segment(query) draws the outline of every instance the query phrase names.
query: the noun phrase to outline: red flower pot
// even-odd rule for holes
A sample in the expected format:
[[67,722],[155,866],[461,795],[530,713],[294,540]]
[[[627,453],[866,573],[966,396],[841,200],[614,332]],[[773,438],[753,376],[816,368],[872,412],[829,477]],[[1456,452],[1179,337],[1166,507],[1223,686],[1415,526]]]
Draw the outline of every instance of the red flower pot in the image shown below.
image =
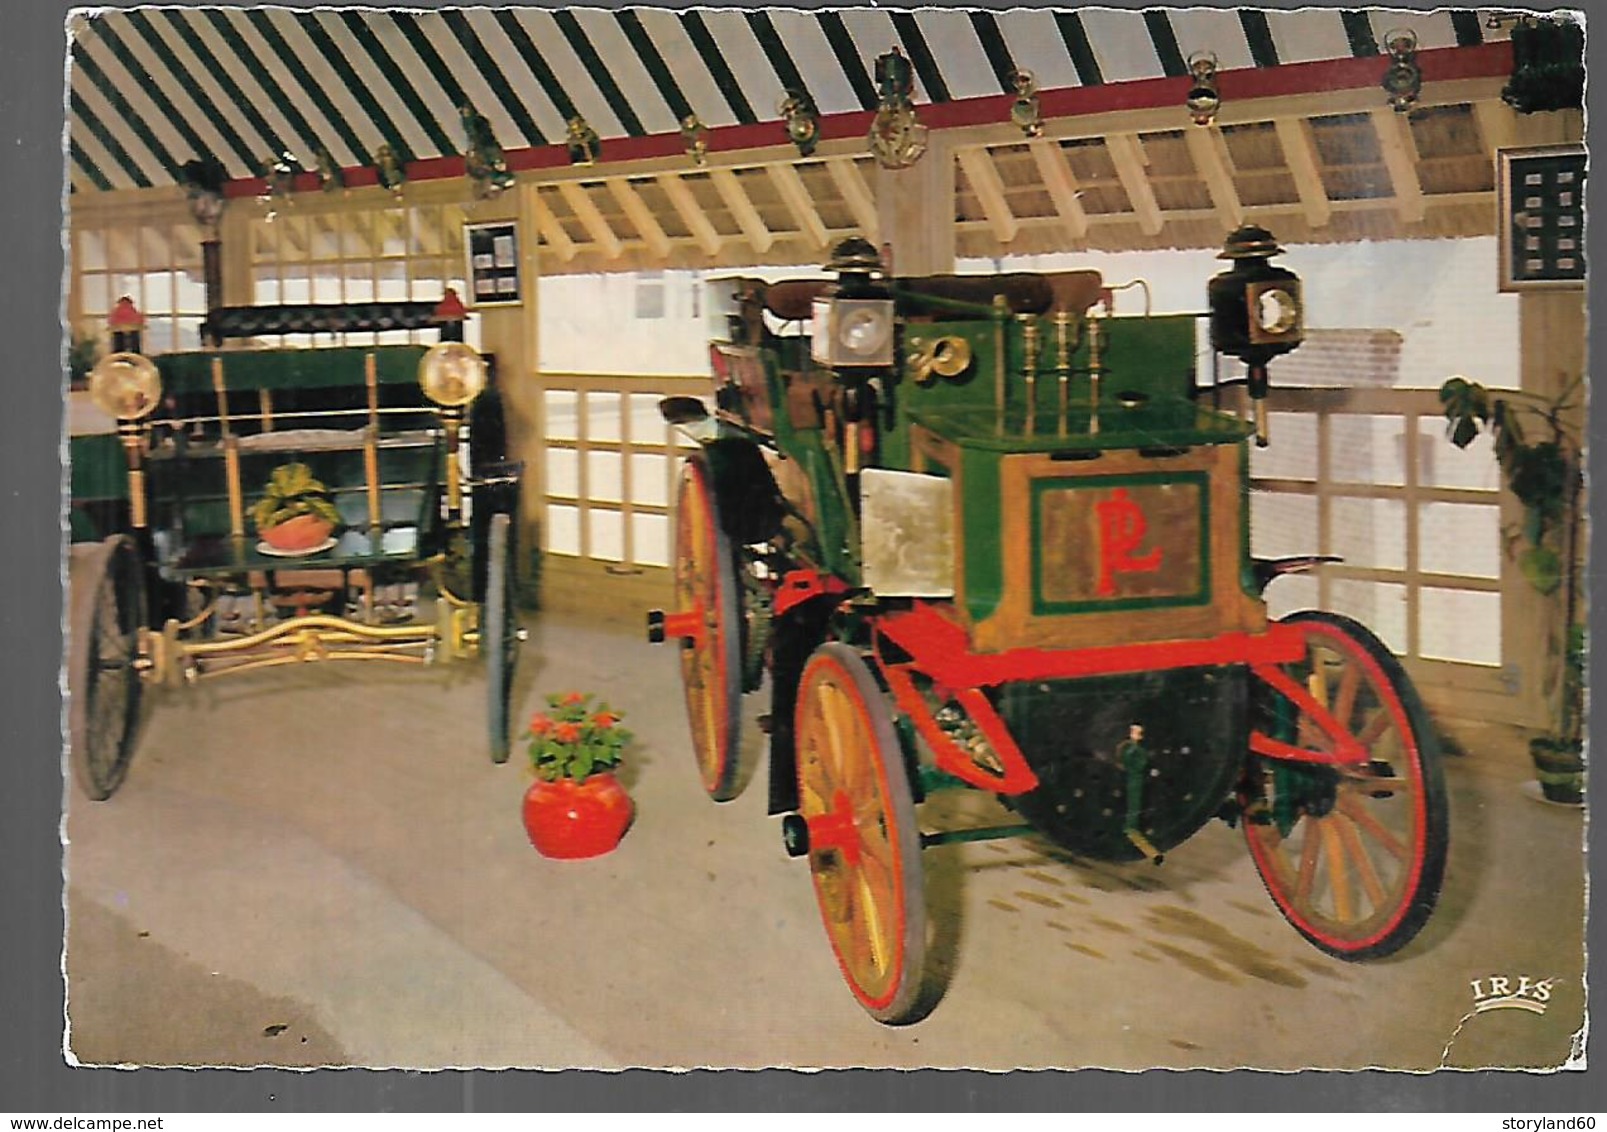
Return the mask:
[[625,833],[633,814],[633,803],[612,773],[595,773],[579,784],[566,778],[554,781],[536,780],[523,798],[523,820],[531,843],[541,854],[549,858],[576,859],[598,856],[614,849]]
[[320,545],[327,540],[333,529],[333,524],[327,520],[311,514],[304,514],[260,531],[263,541],[276,550],[285,551],[306,550]]

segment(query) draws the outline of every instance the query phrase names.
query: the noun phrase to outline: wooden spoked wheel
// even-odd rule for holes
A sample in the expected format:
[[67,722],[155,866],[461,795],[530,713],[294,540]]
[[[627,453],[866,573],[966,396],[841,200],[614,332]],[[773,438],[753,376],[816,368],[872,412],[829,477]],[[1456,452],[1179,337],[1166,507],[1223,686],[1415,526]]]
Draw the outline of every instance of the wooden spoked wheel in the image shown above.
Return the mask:
[[96,802],[110,797],[124,781],[134,750],[141,695],[141,678],[138,670],[139,632],[146,618],[143,567],[135,544],[125,536],[116,536],[101,543],[73,546],[69,563],[69,748],[74,776],[84,794]]
[[[1287,919],[1317,947],[1343,959],[1375,958],[1396,951],[1415,935],[1434,908],[1444,873],[1448,838],[1447,802],[1437,741],[1424,709],[1401,666],[1371,632],[1349,618],[1323,613],[1300,613],[1287,619],[1305,634],[1305,657],[1282,668],[1367,752],[1368,762],[1340,767],[1319,766],[1259,755],[1252,757],[1244,828],[1249,848],[1268,891]],[[1324,729],[1290,699],[1264,684],[1258,691],[1254,725],[1265,735],[1310,750],[1332,750],[1335,744]]]
[[820,910],[842,973],[859,1003],[876,1019],[892,1024],[912,1020],[921,984],[927,934],[919,838],[908,777],[886,700],[869,668],[853,649],[832,641],[819,647],[804,668],[797,699],[796,728],[799,811],[808,827],[808,856]]
[[491,517],[487,530],[486,547],[486,590],[480,616],[480,647],[486,661],[488,734],[491,758],[496,763],[506,763],[510,748],[510,706],[513,682],[520,643],[515,586],[516,555],[512,516],[499,512]]
[[740,601],[733,549],[723,527],[706,460],[695,454],[684,465],[678,495],[676,526],[675,610],[692,616],[697,631],[680,639],[683,687],[695,757],[704,789],[715,801],[727,801],[737,796],[745,782],[740,749],[740,708],[742,664]]

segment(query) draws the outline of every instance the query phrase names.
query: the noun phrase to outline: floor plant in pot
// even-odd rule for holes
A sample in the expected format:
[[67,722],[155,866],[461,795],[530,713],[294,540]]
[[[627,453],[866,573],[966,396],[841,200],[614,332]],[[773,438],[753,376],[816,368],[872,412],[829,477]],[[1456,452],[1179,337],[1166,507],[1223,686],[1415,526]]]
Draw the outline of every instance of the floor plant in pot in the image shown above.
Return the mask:
[[532,845],[546,857],[562,859],[588,858],[607,853],[618,845],[633,817],[633,804],[614,773],[633,734],[620,725],[623,715],[602,702],[594,706],[592,695],[575,692],[547,697],[548,709],[532,716],[528,751],[535,780],[524,797],[523,818]]
[[1507,486],[1523,509],[1521,525],[1504,532],[1506,548],[1527,581],[1551,606],[1545,629],[1550,670],[1544,683],[1553,730],[1530,741],[1530,748],[1542,794],[1547,800],[1574,805],[1582,804],[1584,771],[1584,675],[1586,636],[1580,566],[1583,478],[1580,418],[1582,379],[1574,378],[1555,399],[1526,391],[1492,390],[1461,376],[1444,381],[1439,393],[1452,443],[1463,449],[1485,429],[1491,435],[1497,460]]
[[326,485],[316,478],[306,464],[291,462],[276,467],[264,489],[264,494],[251,510],[251,517],[261,536],[263,553],[291,555],[312,553],[333,544],[332,533],[340,523],[341,516]]

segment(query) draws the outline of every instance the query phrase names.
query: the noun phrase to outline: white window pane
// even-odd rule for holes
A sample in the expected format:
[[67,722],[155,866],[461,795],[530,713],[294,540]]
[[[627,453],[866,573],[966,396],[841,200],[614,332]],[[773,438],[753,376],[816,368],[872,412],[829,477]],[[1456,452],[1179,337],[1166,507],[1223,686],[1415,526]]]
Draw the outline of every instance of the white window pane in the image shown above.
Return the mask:
[[659,445],[665,443],[666,424],[658,408],[661,395],[633,393],[629,395],[629,426],[631,443],[638,445],[648,444]]
[[1315,496],[1297,495],[1267,492],[1252,492],[1250,500],[1251,542],[1252,553],[1258,557],[1269,558],[1318,553],[1317,502]]
[[341,252],[340,229],[337,219],[327,216],[314,217],[309,225],[311,240],[310,256],[315,259],[333,259],[339,257]]
[[191,223],[178,223],[173,226],[171,243],[172,263],[176,265],[199,267],[202,261],[202,233],[199,225]]
[[1401,570],[1406,568],[1406,509],[1404,501],[1396,500],[1342,498],[1331,499],[1331,553],[1339,555],[1349,565]]
[[100,270],[107,267],[107,244],[105,234],[99,230],[88,229],[80,231],[77,243],[78,260],[80,268],[84,270]]
[[1431,486],[1496,491],[1500,485],[1499,467],[1495,459],[1493,440],[1488,431],[1481,432],[1465,449],[1459,449],[1446,438],[1444,422],[1435,420],[1420,420],[1419,482]]
[[174,258],[170,244],[170,236],[165,228],[147,225],[140,227],[141,261],[144,265],[153,266],[173,263]]
[[188,270],[175,273],[176,297],[176,309],[181,312],[192,313],[203,313],[206,308],[206,297],[204,276],[197,270]]
[[377,268],[376,298],[381,301],[393,302],[408,299],[408,284],[405,264],[399,263],[381,262]]
[[1498,579],[1501,569],[1501,535],[1499,507],[1474,504],[1428,503],[1421,506],[1419,512],[1419,567],[1422,571]]
[[586,434],[589,440],[621,441],[621,409],[619,393],[588,393],[585,399],[586,421]]
[[133,232],[125,229],[112,229],[107,234],[109,251],[108,262],[111,269],[127,271],[137,268],[139,262],[137,241]]
[[1419,594],[1420,626],[1420,653],[1425,657],[1493,666],[1501,665],[1501,601],[1498,593],[1447,590],[1424,587]]
[[271,222],[278,228],[278,244],[281,258],[288,260],[295,259],[305,259],[309,257],[311,244],[308,234],[305,218],[280,211]]
[[79,289],[81,307],[86,320],[98,319],[110,311],[109,278],[103,274],[96,273],[80,276]]
[[1277,619],[1296,611],[1316,608],[1318,603],[1318,580],[1316,574],[1289,574],[1273,580],[1264,592],[1269,617]]
[[661,515],[637,513],[632,516],[632,525],[634,541],[634,560],[641,565],[670,566],[670,539],[668,517]]
[[590,557],[607,561],[624,561],[624,533],[623,516],[620,512],[592,509],[589,514]]
[[572,498],[579,497],[579,453],[573,449],[559,448],[547,448],[545,465],[546,479],[545,489],[548,495]]
[[333,265],[320,265],[314,269],[313,288],[313,301],[319,303],[337,303],[341,301],[341,279],[339,268]]
[[616,503],[623,501],[623,461],[620,453],[609,451],[592,451],[587,453],[587,493],[589,499]]
[[1331,583],[1329,604],[1332,610],[1354,618],[1374,633],[1395,653],[1404,655],[1407,643],[1405,586],[1341,579],[1336,579]]
[[374,255],[373,236],[373,226],[370,215],[365,212],[343,214],[340,224],[341,238],[340,244],[342,253],[346,258],[369,258]]
[[1250,469],[1252,477],[1316,481],[1317,477],[1317,419],[1314,415],[1274,412],[1267,415],[1271,443],[1265,448],[1252,445]]
[[201,345],[200,326],[201,319],[197,316],[182,316],[176,320],[178,337],[175,348],[182,350],[192,350],[199,349]]
[[404,210],[386,210],[377,216],[378,240],[378,254],[387,257],[400,257],[406,254],[407,217]]
[[1341,482],[1398,485],[1405,483],[1404,452],[1404,417],[1337,413],[1329,418],[1330,480]]
[[375,286],[371,268],[366,264],[348,264],[345,270],[344,293],[344,302],[368,302],[375,298]]
[[275,305],[283,301],[281,297],[282,291],[277,267],[253,269],[253,300],[256,305]]
[[312,301],[312,285],[310,279],[293,267],[288,267],[287,272],[281,283],[281,303],[306,303]]
[[578,556],[580,552],[580,513],[577,508],[559,505],[549,505],[547,509],[546,538],[546,548],[549,553]]
[[545,390],[544,395],[544,411],[547,437],[554,439],[578,439],[579,434],[578,427],[579,395],[574,390]]
[[633,502],[664,506],[668,506],[667,456],[655,453],[638,453],[631,455],[631,491]]

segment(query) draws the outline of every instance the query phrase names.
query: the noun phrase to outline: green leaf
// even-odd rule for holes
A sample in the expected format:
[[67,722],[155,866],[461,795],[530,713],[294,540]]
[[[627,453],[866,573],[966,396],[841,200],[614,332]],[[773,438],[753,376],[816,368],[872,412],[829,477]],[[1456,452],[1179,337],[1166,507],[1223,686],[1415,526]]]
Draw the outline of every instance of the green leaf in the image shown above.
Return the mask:
[[1548,547],[1535,545],[1518,556],[1519,569],[1535,590],[1543,595],[1555,593],[1561,582],[1561,560],[1557,553]]

